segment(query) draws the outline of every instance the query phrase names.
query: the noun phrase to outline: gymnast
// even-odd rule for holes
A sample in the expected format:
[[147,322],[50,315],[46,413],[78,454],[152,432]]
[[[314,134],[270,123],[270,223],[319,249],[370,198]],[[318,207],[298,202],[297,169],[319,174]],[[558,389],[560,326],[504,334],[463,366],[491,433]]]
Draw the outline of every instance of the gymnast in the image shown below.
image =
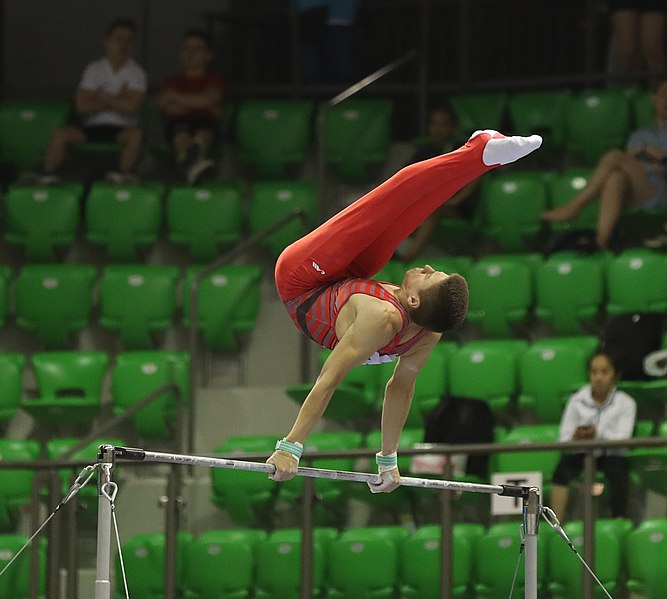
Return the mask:
[[415,379],[444,332],[455,330],[465,319],[468,301],[467,284],[463,276],[436,271],[428,265],[407,270],[400,285],[369,280],[389,261],[398,245],[406,238],[436,209],[471,181],[496,167],[514,162],[540,147],[542,140],[538,135],[507,137],[493,130],[476,131],[463,146],[452,152],[408,166],[283,251],[276,264],[275,279],[278,293],[295,325],[308,337],[324,347],[333,350],[326,360],[289,433],[276,443],[276,450],[266,462],[275,465],[272,480],[285,481],[295,476],[306,439],[321,418],[336,388],[353,368],[362,364],[376,364],[399,359],[385,390],[382,414],[382,446],[376,457],[381,483],[368,485],[373,493],[390,492],[401,485],[396,452],[412,399]]

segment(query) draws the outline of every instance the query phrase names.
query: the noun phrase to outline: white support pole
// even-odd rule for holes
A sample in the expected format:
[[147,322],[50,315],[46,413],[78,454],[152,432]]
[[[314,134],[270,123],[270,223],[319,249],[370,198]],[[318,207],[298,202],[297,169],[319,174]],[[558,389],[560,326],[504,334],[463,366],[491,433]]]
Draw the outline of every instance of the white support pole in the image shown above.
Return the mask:
[[111,553],[111,543],[112,507],[108,496],[104,492],[104,486],[110,481],[107,477],[113,467],[114,455],[114,447],[106,445],[99,448],[98,459],[99,468],[98,475],[98,515],[97,538],[97,554],[95,588],[95,599],[110,599],[111,595],[110,571]]
[[539,490],[532,486],[528,491],[528,496],[524,499],[523,512],[524,543],[525,545],[525,599],[537,599],[537,553],[538,549],[537,544],[539,521],[541,510],[539,494]]

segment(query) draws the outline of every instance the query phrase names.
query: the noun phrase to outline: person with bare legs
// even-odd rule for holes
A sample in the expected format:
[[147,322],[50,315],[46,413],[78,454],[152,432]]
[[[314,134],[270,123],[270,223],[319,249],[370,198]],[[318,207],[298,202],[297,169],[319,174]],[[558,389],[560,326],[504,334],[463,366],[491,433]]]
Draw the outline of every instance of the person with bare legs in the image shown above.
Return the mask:
[[667,206],[667,80],[660,80],[652,85],[651,98],[655,113],[655,120],[653,126],[636,130],[630,136],[625,150],[615,149],[608,152],[598,162],[586,186],[565,205],[543,213],[542,218],[548,222],[562,222],[576,219],[583,207],[599,198],[599,210],[596,233],[596,244],[603,249],[608,249],[615,228],[624,206],[642,209]]

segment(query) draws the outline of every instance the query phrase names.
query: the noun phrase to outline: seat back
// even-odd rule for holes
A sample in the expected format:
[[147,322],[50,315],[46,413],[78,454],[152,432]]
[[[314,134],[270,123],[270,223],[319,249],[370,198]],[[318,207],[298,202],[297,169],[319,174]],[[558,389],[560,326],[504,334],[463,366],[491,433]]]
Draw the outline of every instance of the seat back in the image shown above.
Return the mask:
[[137,260],[139,249],[147,248],[156,242],[161,228],[162,220],[162,187],[153,185],[119,186],[98,182],[92,185],[87,199],[86,222],[86,231],[88,239],[93,243],[104,247],[110,259],[120,262]]
[[385,99],[359,98],[361,99],[347,99],[325,112],[325,154],[327,163],[332,166],[337,177],[344,182],[360,182],[368,179],[375,169],[387,160],[391,138],[391,120],[393,109],[393,101]]
[[73,264],[35,265],[28,264],[21,269],[16,280],[15,293],[16,317],[18,326],[35,333],[47,348],[60,348],[69,346],[71,333],[80,331],[88,325],[93,301],[93,287],[96,271],[93,266]]
[[23,246],[27,260],[33,262],[48,262],[55,259],[55,248],[72,244],[77,236],[80,220],[80,195],[74,187],[34,187],[12,186],[5,199],[6,219],[6,227],[5,238],[11,243]]
[[[16,557],[18,552],[28,541],[28,536],[20,534],[7,533],[9,534],[0,534],[0,570],[4,569],[12,559],[17,558],[0,578],[0,597],[10,599],[28,599],[32,596],[30,591],[31,583],[31,547]],[[44,596],[46,581],[46,555],[47,545],[44,538],[33,541],[37,545],[38,557],[38,580],[37,584],[38,596]]]
[[628,249],[617,256],[608,264],[607,271],[608,297],[607,309],[610,314],[617,314],[633,312],[667,312],[667,256],[642,249]]
[[483,92],[457,95],[451,98],[451,103],[457,115],[461,132],[468,136],[478,129],[490,129],[501,130],[504,118],[508,100],[507,94],[503,92],[495,93],[487,93]]
[[0,423],[5,423],[13,417],[20,406],[22,397],[23,379],[23,374],[25,366],[25,358],[22,354],[11,352],[0,353]]
[[0,104],[0,159],[11,163],[19,170],[32,170],[39,167],[53,132],[65,124],[70,108],[69,103],[58,101],[7,101]]
[[[125,351],[118,354],[112,370],[111,386],[114,411],[118,415],[166,383],[174,383],[180,391],[182,401],[187,403],[189,396],[189,355],[186,351]],[[172,427],[178,408],[176,394],[172,391],[163,392],[153,401],[133,415],[133,422],[139,435],[144,438],[169,438],[172,434]]]
[[[560,451],[526,451],[522,452],[501,453],[497,454],[495,471],[500,472],[531,472],[538,471],[542,473],[543,481],[550,481],[551,477],[560,457]],[[540,424],[532,425],[518,426],[512,429],[503,440],[503,444],[553,443],[559,441],[559,424]]]
[[629,535],[627,543],[628,589],[633,592],[644,596],[648,599],[659,599],[665,596],[665,591],[667,587],[667,571],[664,566],[667,561],[667,518],[646,519]]
[[[586,187],[592,173],[592,168],[575,167],[566,169],[562,172],[554,174],[547,182],[548,193],[551,207],[556,208],[568,203],[576,194]],[[599,210],[599,202],[591,202],[585,206],[575,220],[571,221],[552,223],[549,226],[552,231],[559,233],[569,230],[595,227]]]
[[311,143],[314,108],[314,101],[301,99],[254,99],[239,102],[236,115],[236,134],[238,145],[238,156],[241,161],[254,167],[258,176],[265,178],[281,178],[289,175],[289,167],[298,166],[305,161]]
[[[206,346],[213,351],[226,352],[238,351],[242,344],[242,335],[254,329],[261,302],[261,284],[262,270],[260,266],[249,264],[231,264],[221,267],[201,282],[198,293],[198,313],[197,328],[202,333]],[[186,275],[183,300],[184,324],[190,326],[191,294],[192,284],[202,268],[190,267]]]
[[153,346],[152,334],[164,331],[172,325],[176,306],[176,287],[179,271],[176,266],[156,265],[113,265],[105,268],[102,274],[99,287],[100,323],[103,328],[118,332],[124,347],[130,349],[149,348]]
[[259,182],[255,183],[251,192],[249,211],[249,224],[252,231],[258,233],[266,229],[277,221],[295,210],[299,209],[303,211],[302,217],[298,217],[281,227],[277,231],[261,241],[261,245],[277,257],[283,249],[301,237],[307,230],[306,222],[313,222],[317,213],[317,201],[315,184],[310,181],[285,181]]
[[168,237],[172,243],[185,246],[189,249],[192,259],[201,262],[210,262],[218,255],[220,247],[229,247],[240,239],[242,231],[242,217],[241,193],[238,185],[230,184],[208,184],[201,187],[178,186],[171,189],[167,197],[166,213]]
[[552,154],[561,148],[565,140],[565,114],[568,100],[572,93],[570,89],[550,89],[537,91],[517,92],[512,94],[509,99],[508,107],[511,120],[515,133],[521,135],[542,134],[544,142],[541,151],[549,149]]

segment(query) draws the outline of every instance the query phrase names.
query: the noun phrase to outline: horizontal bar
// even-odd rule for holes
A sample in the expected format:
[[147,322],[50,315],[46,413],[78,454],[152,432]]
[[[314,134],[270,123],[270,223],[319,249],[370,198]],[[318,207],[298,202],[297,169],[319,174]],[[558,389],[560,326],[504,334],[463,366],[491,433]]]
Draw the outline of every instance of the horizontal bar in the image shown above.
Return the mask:
[[[197,456],[148,451],[141,449],[114,446],[115,457],[122,460],[160,462],[165,463],[233,469],[271,474],[275,473],[275,466],[271,464],[213,457]],[[506,485],[492,485],[407,477],[401,476],[401,486],[505,495],[522,496],[528,492],[522,487],[513,487]],[[375,474],[304,467],[298,467],[297,475],[307,477],[371,483],[376,484],[381,482],[379,475]]]

